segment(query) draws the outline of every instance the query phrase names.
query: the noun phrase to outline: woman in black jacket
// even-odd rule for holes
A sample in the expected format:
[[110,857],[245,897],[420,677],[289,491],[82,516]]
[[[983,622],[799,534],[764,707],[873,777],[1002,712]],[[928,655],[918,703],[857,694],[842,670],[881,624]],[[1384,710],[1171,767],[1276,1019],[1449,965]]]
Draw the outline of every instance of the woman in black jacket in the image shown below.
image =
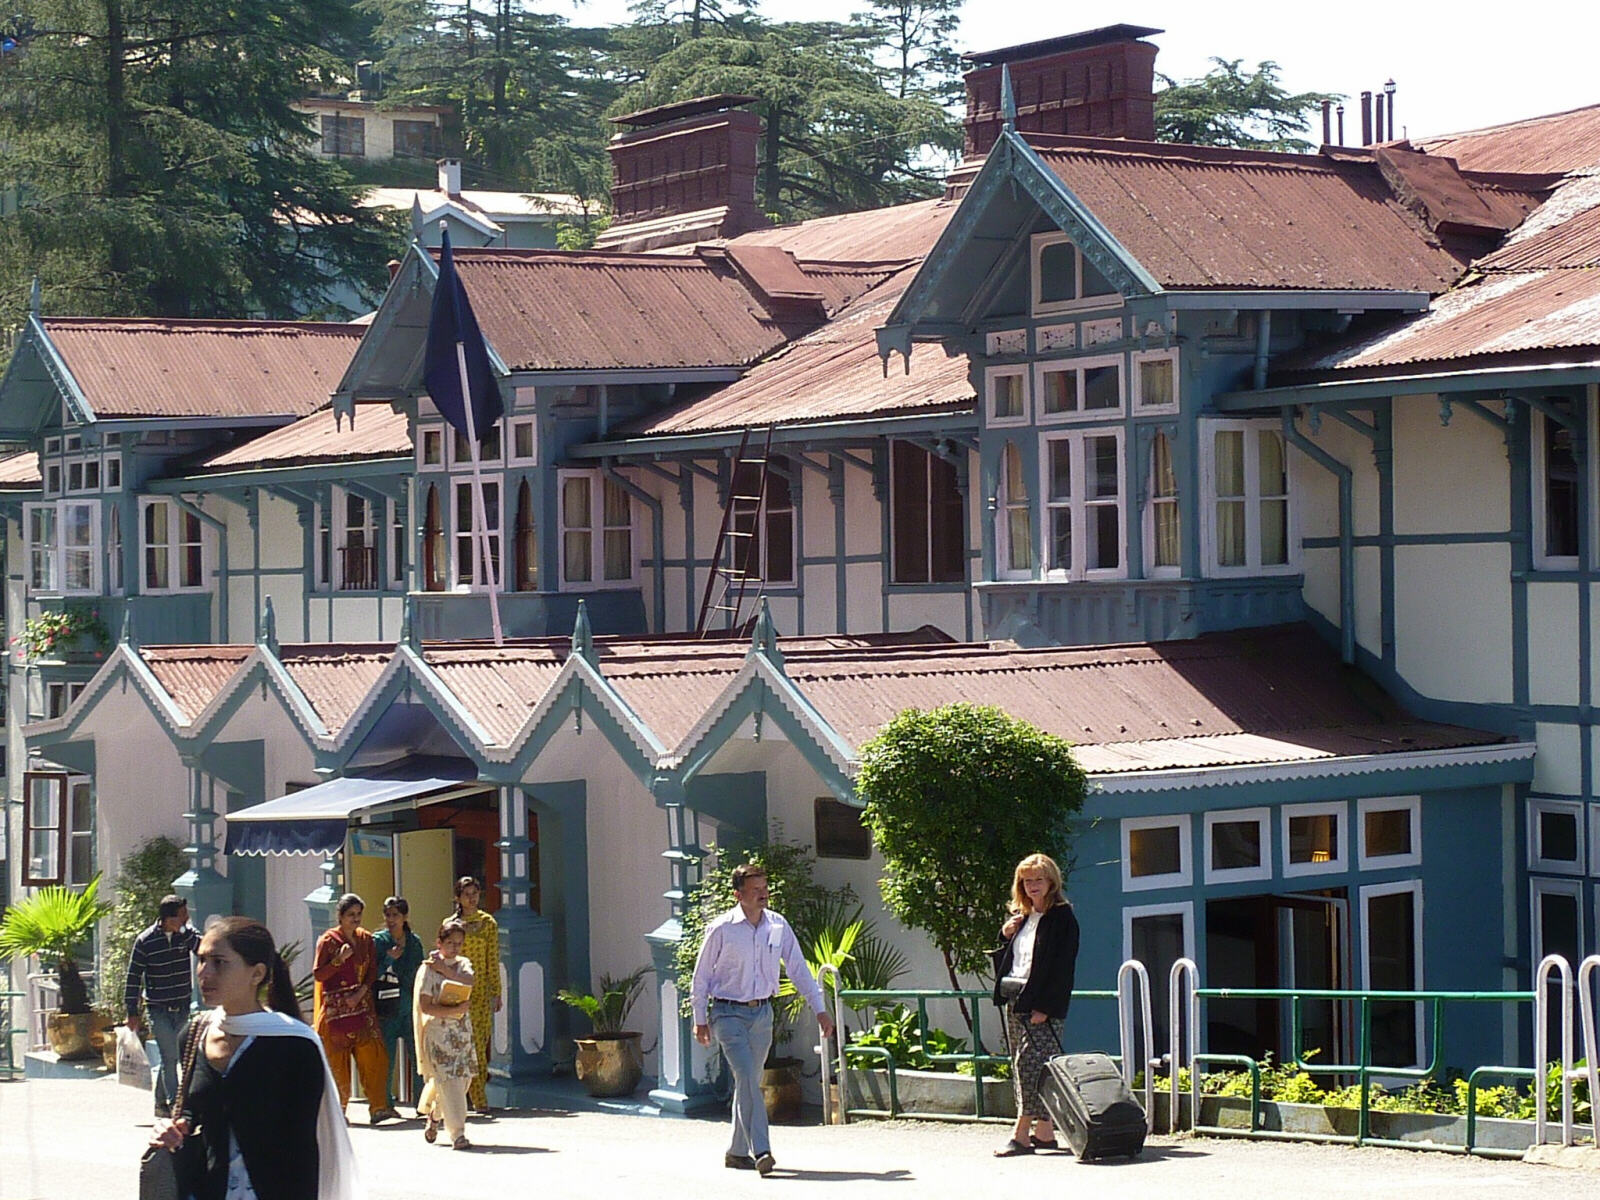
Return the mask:
[[1047,1060],[1060,1052],[1061,1027],[1071,1000],[1080,932],[1072,906],[1062,893],[1062,876],[1056,863],[1046,855],[1033,853],[1016,865],[1008,918],[1000,931],[1004,942],[994,955],[995,980],[994,1003],[1002,1009],[1014,1067],[1012,1073],[1018,1116],[1012,1139],[994,1154],[999,1158],[1033,1153],[1035,1149],[1058,1149],[1053,1124],[1039,1096],[1039,1080]]

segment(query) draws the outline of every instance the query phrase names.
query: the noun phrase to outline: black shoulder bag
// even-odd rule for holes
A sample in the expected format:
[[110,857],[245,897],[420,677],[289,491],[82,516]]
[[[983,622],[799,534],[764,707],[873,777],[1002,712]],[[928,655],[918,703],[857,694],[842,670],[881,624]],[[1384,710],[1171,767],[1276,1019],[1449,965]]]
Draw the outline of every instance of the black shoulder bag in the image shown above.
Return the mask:
[[[189,1182],[200,1173],[191,1169],[201,1161],[199,1153],[200,1145],[191,1129],[180,1149],[174,1151],[155,1145],[148,1147],[141,1158],[139,1193],[140,1200],[185,1200],[190,1193]],[[210,1024],[209,1017],[195,1022],[182,1059],[177,1095],[171,1111],[181,1118],[197,1051]]]

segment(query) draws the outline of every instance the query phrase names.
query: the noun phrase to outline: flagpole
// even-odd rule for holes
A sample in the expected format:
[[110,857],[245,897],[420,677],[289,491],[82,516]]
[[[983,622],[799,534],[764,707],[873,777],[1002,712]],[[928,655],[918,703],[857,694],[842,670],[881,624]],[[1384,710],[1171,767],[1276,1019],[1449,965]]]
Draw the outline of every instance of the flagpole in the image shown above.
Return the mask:
[[[481,455],[472,402],[464,344],[459,340],[454,344],[460,376],[472,470],[472,485],[473,519],[479,542],[484,578],[487,583],[493,636],[496,647],[503,645],[503,634],[498,602],[496,573],[491,553],[481,472]],[[503,548],[504,540],[502,528],[501,536]]]

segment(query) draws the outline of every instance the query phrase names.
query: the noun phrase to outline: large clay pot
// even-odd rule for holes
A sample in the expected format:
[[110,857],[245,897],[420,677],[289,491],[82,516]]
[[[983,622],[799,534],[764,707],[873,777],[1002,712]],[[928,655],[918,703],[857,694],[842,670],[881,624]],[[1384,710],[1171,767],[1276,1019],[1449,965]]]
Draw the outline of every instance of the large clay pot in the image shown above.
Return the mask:
[[800,1074],[800,1061],[792,1058],[770,1060],[762,1073],[761,1088],[769,1122],[795,1121],[799,1116],[803,1098],[803,1091]]
[[577,1048],[575,1069],[577,1076],[585,1085],[590,1095],[598,1097],[615,1097],[631,1095],[640,1082],[643,1072],[640,1032],[625,1032],[616,1035],[575,1039]]
[[101,1055],[97,1043],[93,1038],[97,1017],[93,1013],[70,1014],[55,1012],[47,1016],[47,1037],[51,1049],[62,1060],[92,1059]]

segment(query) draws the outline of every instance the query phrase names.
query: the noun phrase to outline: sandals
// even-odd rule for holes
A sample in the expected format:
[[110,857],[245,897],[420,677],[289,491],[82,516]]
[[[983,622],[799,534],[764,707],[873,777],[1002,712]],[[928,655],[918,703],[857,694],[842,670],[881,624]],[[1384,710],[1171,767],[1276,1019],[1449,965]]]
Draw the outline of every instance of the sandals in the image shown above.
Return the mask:
[[426,1118],[426,1122],[423,1134],[425,1141],[431,1144],[436,1141],[438,1131],[439,1123],[436,1117],[431,1115]]
[[1060,1143],[1054,1138],[1048,1139],[1042,1139],[1035,1135],[1030,1135],[1030,1144],[1036,1150],[1041,1150],[1058,1151],[1060,1148]]
[[1003,1147],[994,1151],[992,1156],[1000,1158],[1029,1155],[1034,1154],[1034,1146],[1022,1143],[1013,1138],[1006,1143]]
[[452,1149],[458,1151],[471,1149],[472,1144],[465,1135],[455,1138],[452,1144]]

